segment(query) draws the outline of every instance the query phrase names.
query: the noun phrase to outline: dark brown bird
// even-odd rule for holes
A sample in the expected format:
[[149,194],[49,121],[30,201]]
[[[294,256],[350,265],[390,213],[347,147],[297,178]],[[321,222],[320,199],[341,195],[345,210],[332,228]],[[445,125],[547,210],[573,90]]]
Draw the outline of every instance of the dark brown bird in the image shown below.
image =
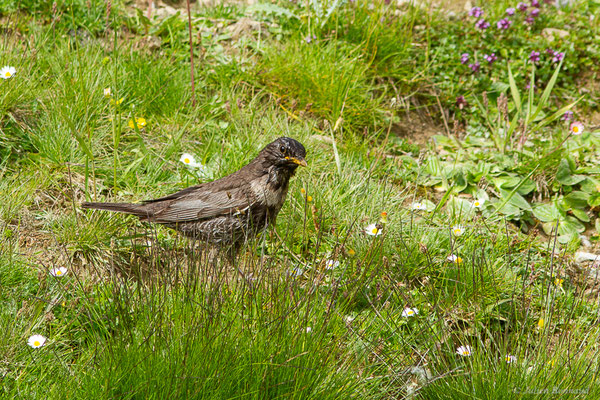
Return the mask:
[[286,197],[290,179],[294,174],[298,166],[306,166],[304,146],[293,138],[281,137],[268,145],[247,165],[230,175],[214,181],[190,187],[168,196],[138,204],[126,203],[83,203],[81,208],[106,210],[136,215],[141,221],[157,223],[173,228],[190,237],[213,244],[232,245],[236,247],[274,223]]

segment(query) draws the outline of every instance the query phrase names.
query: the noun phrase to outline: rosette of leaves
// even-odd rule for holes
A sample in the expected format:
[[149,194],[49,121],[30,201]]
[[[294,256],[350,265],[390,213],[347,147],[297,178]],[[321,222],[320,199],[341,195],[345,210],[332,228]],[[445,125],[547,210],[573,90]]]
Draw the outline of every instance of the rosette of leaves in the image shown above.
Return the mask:
[[596,231],[600,230],[600,223],[594,210],[600,206],[600,181],[592,177],[577,173],[574,161],[568,157],[562,159],[557,170],[555,183],[562,194],[557,195],[550,203],[536,204],[533,209],[533,215],[541,222],[544,232],[549,235],[558,234],[559,243],[566,243],[577,237],[586,230],[586,224],[592,223],[593,217]]

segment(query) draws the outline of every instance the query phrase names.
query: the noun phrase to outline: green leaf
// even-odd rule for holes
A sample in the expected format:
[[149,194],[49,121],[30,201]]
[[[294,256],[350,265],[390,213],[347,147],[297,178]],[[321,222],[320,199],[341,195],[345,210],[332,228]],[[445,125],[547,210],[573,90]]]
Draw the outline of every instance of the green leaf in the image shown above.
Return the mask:
[[575,218],[567,215],[566,219],[559,222],[558,233],[560,235],[564,235],[577,234],[585,231],[585,226]]
[[573,210],[584,210],[588,205],[588,201],[590,196],[588,193],[581,191],[574,191],[564,196],[564,202]]
[[533,209],[533,215],[538,219],[543,222],[552,222],[558,220],[560,217],[560,213],[556,208],[554,204],[538,204]]
[[521,100],[518,87],[517,86],[509,64],[508,63],[508,67],[509,85],[511,90],[511,94],[515,103],[515,106],[518,113],[520,113],[521,107]]
[[502,198],[504,199],[508,198],[508,203],[520,209],[528,211],[532,211],[532,208],[525,198],[524,198],[516,191],[510,192],[506,190],[501,189],[500,192]]
[[561,184],[571,186],[583,181],[586,177],[582,175],[573,175],[573,173],[569,162],[565,157],[560,161],[556,176],[557,181]]
[[588,205],[591,207],[596,207],[600,206],[600,192],[598,192],[590,195],[588,199]]
[[[586,179],[581,182],[580,183],[580,188],[583,192],[584,191],[593,195],[594,194],[600,192],[600,181],[592,177],[588,176],[587,175]],[[583,172],[586,174],[590,174],[592,172],[588,171]]]
[[498,82],[493,82],[491,86],[491,89],[493,92],[504,93],[510,88],[510,85],[503,82],[502,82],[496,81]]
[[585,211],[578,209],[573,209],[572,211],[573,215],[581,221],[586,222],[590,222],[590,218]]
[[556,68],[549,82],[543,92],[541,98],[535,111],[532,116],[532,120],[536,118],[536,116],[540,113],[542,109],[546,104],[555,85],[560,71],[563,63],[563,59]]
[[467,187],[468,183],[462,171],[459,171],[455,174],[454,179],[454,190],[457,192],[461,192]]
[[468,201],[464,199],[453,196],[448,200],[447,207],[447,211],[451,216],[451,217],[455,219],[460,217],[467,218],[471,217],[474,212],[472,204]]
[[500,213],[513,218],[516,219],[521,216],[522,213],[520,209],[512,204],[498,202],[493,204],[496,206],[496,210]]

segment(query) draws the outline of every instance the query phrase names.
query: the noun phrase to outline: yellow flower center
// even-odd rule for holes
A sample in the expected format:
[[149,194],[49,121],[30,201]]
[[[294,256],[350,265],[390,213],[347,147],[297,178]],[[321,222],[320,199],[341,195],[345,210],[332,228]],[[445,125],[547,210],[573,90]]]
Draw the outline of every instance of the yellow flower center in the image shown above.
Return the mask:
[[190,163],[190,159],[189,158],[185,158],[184,161],[184,163],[189,164]]
[[460,235],[462,231],[460,230],[462,229],[458,229],[458,228],[454,230],[455,235]]
[[56,274],[57,276],[62,275],[62,271],[58,270],[57,269]]
[[573,132],[575,133],[579,132],[579,128],[578,126],[574,126],[573,128]]
[[479,207],[480,205],[481,204],[477,201],[474,203],[475,207]]
[[465,355],[469,355],[469,351],[465,349],[466,350],[463,350],[462,354]]
[[11,75],[11,74],[8,70],[5,74],[6,77],[10,77]]
[[40,342],[36,340],[37,341],[33,341],[35,342],[33,343],[35,347],[36,347],[40,346]]
[[378,232],[378,228],[373,228],[371,232],[376,235]]
[[413,315],[414,313],[414,311],[410,310],[406,313],[409,315]]

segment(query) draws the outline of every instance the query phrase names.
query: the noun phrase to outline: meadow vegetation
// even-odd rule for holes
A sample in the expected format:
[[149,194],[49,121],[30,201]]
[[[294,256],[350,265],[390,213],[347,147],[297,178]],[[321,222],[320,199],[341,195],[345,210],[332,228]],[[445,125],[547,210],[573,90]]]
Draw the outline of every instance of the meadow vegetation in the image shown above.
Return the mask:
[[[600,119],[599,115],[600,4],[597,0],[509,2],[475,2],[473,9],[455,13],[429,2],[330,1],[194,4],[192,10],[195,92],[190,83],[190,40],[184,4],[140,10],[132,2],[0,0],[0,98],[0,331],[0,397],[36,399],[246,399],[284,398],[437,399],[600,398],[599,372],[600,264],[597,259],[600,224]],[[281,136],[291,136],[306,145],[308,166],[295,176],[277,224],[244,249],[233,265],[166,228],[146,225],[134,218],[79,208],[83,201],[142,201],[232,173],[252,159],[264,145]],[[235,266],[252,278],[241,280]]]

